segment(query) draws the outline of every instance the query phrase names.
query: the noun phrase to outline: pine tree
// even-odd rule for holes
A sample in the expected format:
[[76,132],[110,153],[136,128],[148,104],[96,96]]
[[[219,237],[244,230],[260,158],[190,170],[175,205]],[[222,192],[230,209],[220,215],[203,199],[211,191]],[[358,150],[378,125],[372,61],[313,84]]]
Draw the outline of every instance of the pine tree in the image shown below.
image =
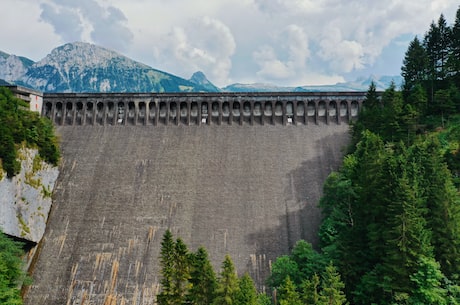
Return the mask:
[[162,291],[157,295],[157,303],[160,305],[171,305],[175,304],[173,299],[174,291],[174,267],[175,245],[172,234],[170,230],[166,230],[161,243],[160,258],[161,271],[160,272],[162,277],[160,281]]
[[302,300],[305,305],[318,305],[320,301],[319,288],[320,290],[320,280],[319,275],[315,274],[310,278],[312,279],[307,279],[303,281],[301,286],[302,292]]
[[252,279],[247,272],[239,279],[239,288],[236,294],[236,299],[234,304],[237,305],[257,305],[258,297],[256,289],[254,283]]
[[454,83],[460,84],[460,6],[456,13],[456,17],[455,22],[451,30],[451,37],[450,35],[451,40],[450,47],[451,45],[450,53],[448,59],[448,73],[453,77]]
[[389,178],[388,183],[388,196],[390,199],[385,216],[386,222],[386,228],[381,232],[386,242],[382,252],[383,258],[382,266],[384,278],[382,285],[382,289],[388,292],[392,295],[405,294],[409,294],[413,288],[410,281],[410,275],[414,274],[418,267],[418,258],[421,256],[432,257],[431,236],[425,217],[427,210],[423,201],[422,192],[420,185],[421,168],[419,164],[408,161],[408,151],[402,146],[392,157],[387,159],[385,170]]
[[428,58],[424,48],[417,35],[410,43],[405,55],[401,69],[401,73],[404,79],[403,91],[407,93],[411,92],[415,85],[421,83],[427,78]]
[[191,268],[190,279],[191,288],[190,288],[187,299],[191,304],[195,304],[206,305],[212,304],[215,295],[215,291],[217,287],[217,282],[215,274],[211,264],[208,258],[208,254],[205,248],[201,247],[195,253],[190,255]]
[[189,288],[190,270],[189,255],[187,247],[181,238],[177,238],[174,247],[174,252],[173,259],[174,263],[173,282],[173,297],[175,304],[181,304],[185,303],[186,295]]
[[296,290],[296,287],[294,283],[290,278],[288,276],[278,290],[279,302],[280,305],[302,305],[302,303],[299,294]]
[[345,286],[341,280],[340,275],[332,263],[326,267],[325,271],[322,275],[321,290],[319,299],[320,303],[318,304],[331,305],[336,305],[347,304],[346,296],[343,291]]
[[232,259],[229,255],[226,255],[224,260],[222,264],[222,270],[219,277],[218,282],[218,286],[216,292],[216,296],[213,305],[231,305],[235,303],[236,295],[239,289],[238,280]]

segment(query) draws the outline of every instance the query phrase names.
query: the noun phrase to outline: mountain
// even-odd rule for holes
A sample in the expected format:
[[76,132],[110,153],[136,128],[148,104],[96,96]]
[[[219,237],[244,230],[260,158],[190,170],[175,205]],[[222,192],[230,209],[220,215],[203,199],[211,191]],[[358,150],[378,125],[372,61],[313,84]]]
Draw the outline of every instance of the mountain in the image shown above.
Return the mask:
[[207,91],[212,92],[218,92],[222,90],[220,89],[210,82],[206,77],[203,72],[199,71],[198,71],[196,72],[195,72],[189,80],[189,81],[202,87],[207,89]]
[[18,79],[25,74],[28,69],[34,62],[27,58],[19,56],[13,55],[8,54],[0,51],[0,78],[8,82],[13,81]]
[[144,64],[135,61],[115,52],[89,43],[77,42],[66,44],[54,49],[43,59],[30,66],[25,74],[14,83],[34,88],[44,92],[186,92],[209,91],[209,88],[162,71],[154,69]]

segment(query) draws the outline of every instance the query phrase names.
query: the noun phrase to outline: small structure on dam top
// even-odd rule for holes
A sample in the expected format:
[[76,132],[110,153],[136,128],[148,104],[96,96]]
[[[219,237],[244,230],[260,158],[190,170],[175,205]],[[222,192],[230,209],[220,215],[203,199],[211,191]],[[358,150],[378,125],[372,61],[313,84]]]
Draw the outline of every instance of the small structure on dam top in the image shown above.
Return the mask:
[[51,118],[56,125],[195,125],[249,124],[278,124],[284,125],[317,123],[321,120],[328,124],[332,122],[338,123],[350,121],[357,116],[366,92],[267,92],[265,93],[120,93],[83,94],[79,93],[59,94],[45,94],[45,99],[42,115]]

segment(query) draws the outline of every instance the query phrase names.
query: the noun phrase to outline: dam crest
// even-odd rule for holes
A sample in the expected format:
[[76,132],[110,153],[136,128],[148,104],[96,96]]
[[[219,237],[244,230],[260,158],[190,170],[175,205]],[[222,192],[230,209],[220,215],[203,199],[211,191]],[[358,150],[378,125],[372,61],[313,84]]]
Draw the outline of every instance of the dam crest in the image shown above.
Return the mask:
[[247,124],[252,125],[279,124],[283,125],[294,124],[318,124],[321,119],[326,123],[334,122],[339,124],[356,118],[366,93],[362,92],[302,92],[296,93],[286,92],[268,93],[182,93],[178,94],[164,93],[157,93],[135,94],[131,93],[107,94],[45,94],[43,110],[43,115],[50,118],[58,125],[195,125]]

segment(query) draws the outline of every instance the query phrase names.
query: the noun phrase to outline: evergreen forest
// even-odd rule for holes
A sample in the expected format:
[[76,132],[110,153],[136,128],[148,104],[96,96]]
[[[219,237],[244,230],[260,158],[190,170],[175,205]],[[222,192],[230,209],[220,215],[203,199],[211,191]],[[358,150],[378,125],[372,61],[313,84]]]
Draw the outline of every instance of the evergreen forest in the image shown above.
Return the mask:
[[323,212],[323,219],[319,230],[320,244],[316,249],[306,241],[299,240],[290,253],[277,258],[273,265],[267,284],[270,294],[257,294],[249,276],[237,277],[230,257],[226,256],[218,276],[213,271],[203,247],[191,254],[180,239],[174,240],[169,230],[164,234],[161,252],[162,276],[162,291],[158,297],[158,304],[261,304],[300,305],[346,304],[413,305],[431,304],[444,305],[460,304],[460,40],[460,7],[453,25],[449,27],[443,15],[430,26],[422,40],[416,36],[408,46],[401,70],[404,81],[402,89],[392,85],[383,92],[377,92],[374,84],[370,85],[359,119],[351,125],[351,142],[341,168],[326,179],[320,204]]

